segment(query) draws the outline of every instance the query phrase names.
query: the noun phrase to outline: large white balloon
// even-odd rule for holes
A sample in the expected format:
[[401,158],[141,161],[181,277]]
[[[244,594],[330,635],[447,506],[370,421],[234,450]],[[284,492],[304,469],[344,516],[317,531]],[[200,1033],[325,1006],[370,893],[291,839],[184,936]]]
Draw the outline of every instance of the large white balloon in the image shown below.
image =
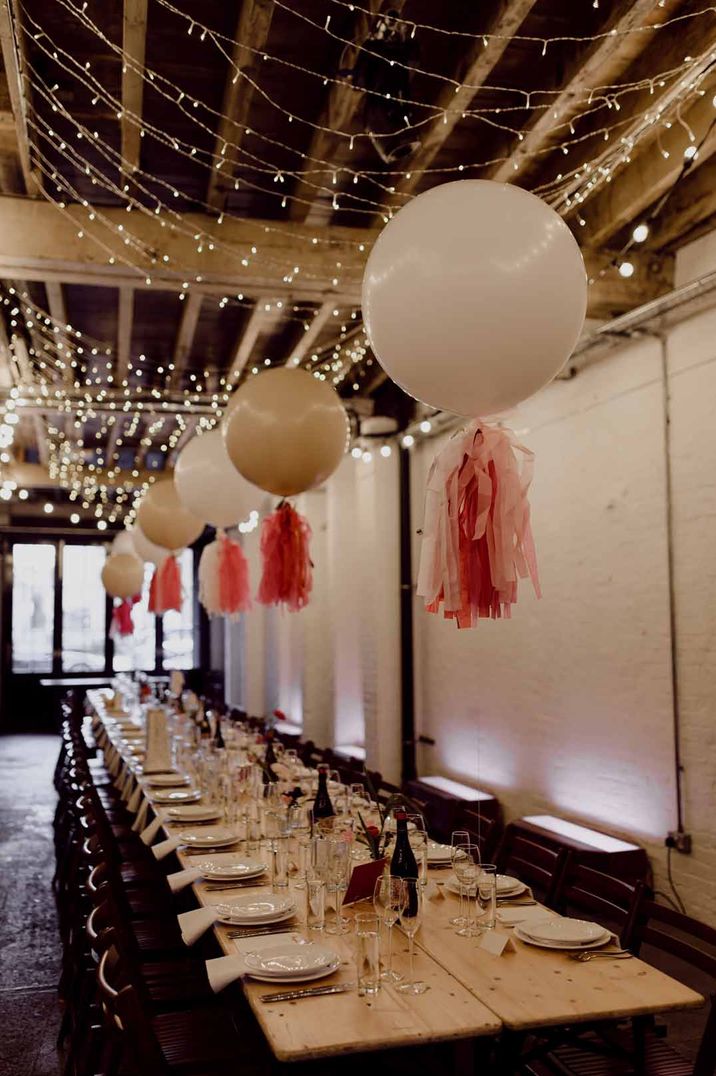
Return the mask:
[[112,554],[128,554],[138,556],[134,543],[131,529],[128,528],[118,533],[115,537],[112,543],[111,550]]
[[168,550],[149,541],[137,525],[132,528],[132,538],[134,547],[136,554],[144,561],[160,567],[168,555]]
[[407,393],[432,406],[469,417],[483,417],[508,409],[532,395],[558,373],[570,355],[579,336],[586,312],[587,284],[582,254],[567,225],[545,202],[519,187],[483,180],[463,180],[432,188],[401,208],[380,235],[367,262],[363,284],[363,313],[371,344],[383,368]]
[[212,526],[222,528],[230,527],[248,518],[251,511],[257,509],[265,494],[245,480],[233,465],[228,455],[220,428],[193,438],[181,451],[176,462],[174,473],[174,482],[180,500],[185,508]]

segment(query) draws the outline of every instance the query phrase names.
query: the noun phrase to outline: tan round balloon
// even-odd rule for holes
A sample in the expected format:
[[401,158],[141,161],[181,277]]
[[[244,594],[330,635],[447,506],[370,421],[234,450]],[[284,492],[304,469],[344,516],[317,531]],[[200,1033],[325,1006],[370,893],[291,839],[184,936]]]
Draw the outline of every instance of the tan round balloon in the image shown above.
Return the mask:
[[349,444],[350,429],[347,415],[339,397],[332,387],[303,370],[279,368],[249,378],[236,393],[221,425],[230,460],[247,481],[277,496],[291,496],[320,485],[336,470]]
[[151,485],[142,498],[137,513],[137,523],[143,534],[150,542],[169,550],[178,551],[192,544],[203,532],[204,522],[184,507],[180,501],[172,479],[166,479]]
[[116,598],[130,598],[141,592],[143,583],[144,569],[143,563],[136,555],[125,553],[119,553],[108,556],[101,573],[102,582],[109,595]]

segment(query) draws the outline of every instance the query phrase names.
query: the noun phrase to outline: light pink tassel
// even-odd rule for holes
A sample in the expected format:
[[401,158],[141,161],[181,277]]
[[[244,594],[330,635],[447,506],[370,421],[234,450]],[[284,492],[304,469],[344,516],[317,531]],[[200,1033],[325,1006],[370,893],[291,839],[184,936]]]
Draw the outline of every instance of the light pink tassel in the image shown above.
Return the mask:
[[[518,443],[511,431],[489,426],[477,420],[453,436],[433,462],[428,478],[418,585],[418,593],[425,598],[427,611],[438,613],[442,604],[444,618],[456,620],[458,628],[474,627],[478,619],[508,617],[517,598],[518,579],[529,576],[538,598],[540,591],[527,494],[531,482],[534,454]],[[518,461],[518,452],[522,457],[522,467]]]
[[285,604],[290,611],[298,611],[307,605],[312,587],[312,565],[309,549],[311,530],[307,520],[298,514],[287,501],[282,501],[273,513],[263,519],[261,536],[262,575],[257,596],[259,603],[267,605]]
[[200,600],[210,617],[224,615],[233,620],[251,607],[248,562],[239,543],[227,537],[223,531],[217,531],[217,539],[205,547],[199,565],[199,578]]
[[170,554],[156,571],[153,581],[154,588],[155,610],[156,614],[163,614],[170,610],[181,611],[182,603],[181,574],[178,562],[174,554]]

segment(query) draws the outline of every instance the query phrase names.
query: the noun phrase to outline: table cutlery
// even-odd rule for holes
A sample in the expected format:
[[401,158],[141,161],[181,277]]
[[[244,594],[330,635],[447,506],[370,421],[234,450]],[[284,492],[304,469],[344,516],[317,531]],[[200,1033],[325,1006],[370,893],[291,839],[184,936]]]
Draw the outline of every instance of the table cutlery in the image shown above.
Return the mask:
[[265,880],[263,881],[244,881],[219,884],[207,883],[205,887],[205,892],[222,892],[236,889],[267,886],[269,883]]
[[238,840],[231,845],[222,845],[221,847],[189,848],[182,846],[180,850],[182,855],[187,856],[200,856],[205,858],[208,854],[212,854],[233,850],[238,842]]
[[351,990],[355,984],[351,983],[344,983],[331,986],[326,986],[292,990],[266,994],[262,995],[260,1000],[265,1003],[296,1000],[306,997],[311,997],[325,995],[337,994]]
[[534,899],[520,900],[521,899],[497,898],[497,905],[501,907],[506,907],[534,906],[539,903]]
[[619,959],[625,959],[632,958],[633,954],[626,950],[613,950],[611,951],[596,951],[572,953],[568,954],[570,959],[580,962],[588,962],[596,958]]
[[231,940],[236,939],[266,935],[287,933],[295,931],[295,927],[290,927],[283,922],[275,927],[253,928],[238,929],[234,928],[230,929],[228,935]]

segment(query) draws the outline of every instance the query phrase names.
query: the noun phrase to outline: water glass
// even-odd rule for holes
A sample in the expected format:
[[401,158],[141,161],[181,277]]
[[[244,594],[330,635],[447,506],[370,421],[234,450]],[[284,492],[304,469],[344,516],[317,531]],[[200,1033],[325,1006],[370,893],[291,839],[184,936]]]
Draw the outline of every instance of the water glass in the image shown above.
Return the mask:
[[477,884],[477,902],[481,912],[478,924],[479,929],[484,931],[494,929],[496,924],[496,889],[497,867],[492,864],[482,864]]
[[463,936],[471,937],[480,932],[471,912],[471,898],[477,896],[477,884],[480,873],[480,857],[477,845],[470,843],[463,843],[455,847],[453,858],[453,865],[456,876],[465,893],[467,901],[467,911],[465,925],[459,928],[457,933]]
[[323,878],[309,876],[306,880],[306,924],[308,929],[314,931],[323,931],[325,924],[325,912],[326,884]]
[[271,879],[273,888],[283,889],[288,887],[289,882],[288,875],[288,843],[286,838],[277,837],[271,843],[271,856],[272,874]]
[[359,995],[376,995],[380,988],[380,922],[378,916],[373,913],[358,913],[354,918],[357,943],[356,961],[357,965],[358,991]]
[[451,839],[451,860],[453,867],[453,872],[458,882],[459,892],[459,906],[457,915],[450,918],[449,922],[453,925],[461,928],[465,926],[466,922],[464,911],[464,894],[463,887],[455,871],[455,858],[456,850],[461,844],[470,843],[470,835],[468,831],[457,830],[452,832]]
[[343,895],[347,889],[349,876],[352,868],[351,854],[352,842],[337,836],[329,841],[330,847],[328,865],[328,888],[333,893],[335,914],[333,923],[325,929],[327,933],[336,934],[348,933],[349,922],[341,913]]

